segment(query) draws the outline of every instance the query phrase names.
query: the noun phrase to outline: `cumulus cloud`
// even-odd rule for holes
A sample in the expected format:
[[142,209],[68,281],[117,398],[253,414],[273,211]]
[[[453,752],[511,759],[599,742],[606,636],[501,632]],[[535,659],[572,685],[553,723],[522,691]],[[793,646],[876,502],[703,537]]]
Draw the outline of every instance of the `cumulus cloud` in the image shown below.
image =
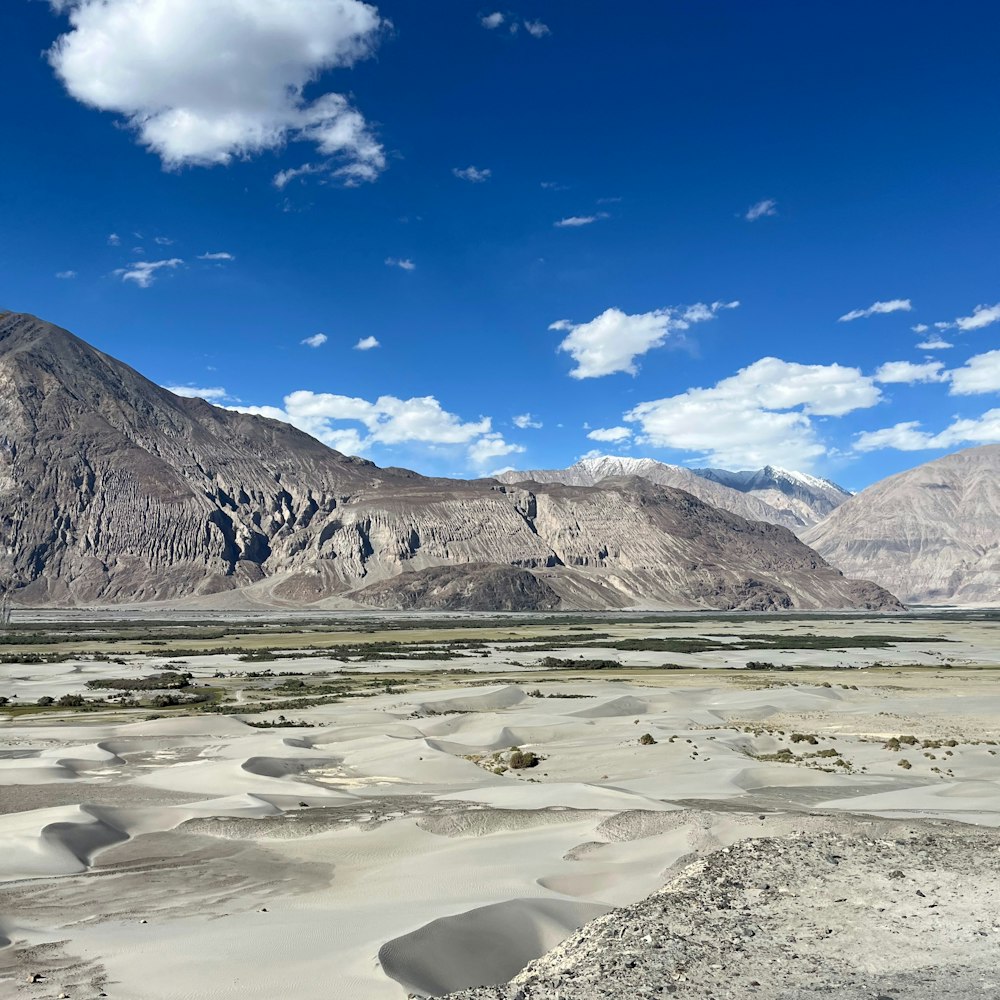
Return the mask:
[[848,322],[863,318],[867,318],[879,314],[887,314],[899,311],[911,311],[913,307],[910,299],[896,299],[885,301],[877,301],[867,308],[853,310],[839,317],[839,322]]
[[955,320],[954,326],[963,331],[978,330],[990,325],[1000,320],[1000,302],[992,306],[978,305],[970,316],[962,317]]
[[465,168],[452,168],[453,175],[460,179],[473,183],[482,183],[489,179],[492,171],[488,168],[479,168],[471,165]]
[[588,439],[603,442],[612,442],[616,443],[625,441],[632,437],[632,431],[628,428],[621,426],[609,428],[600,428],[590,431],[587,435]]
[[926,324],[920,323],[911,327],[911,331],[921,334],[927,332],[929,328]]
[[55,277],[64,280],[69,280],[77,277],[77,272],[74,270],[67,270],[56,272]]
[[536,20],[534,21],[524,21],[524,29],[534,38],[539,39],[551,34],[550,28],[541,21]]
[[185,386],[163,386],[168,391],[176,395],[188,398],[198,398],[213,402],[221,402],[230,398],[226,390],[222,387],[199,387],[189,385]]
[[143,288],[149,288],[154,282],[160,270],[167,269],[175,269],[183,264],[183,259],[173,258],[155,261],[137,261],[124,268],[116,269],[113,273],[125,282],[132,282]]
[[496,458],[525,451],[524,447],[520,445],[506,442],[500,433],[493,432],[484,435],[472,443],[468,449],[468,455],[471,462],[478,467],[483,466]]
[[319,332],[300,341],[300,344],[314,349],[323,346],[328,340],[327,335]]
[[605,376],[617,372],[636,373],[635,359],[652,349],[662,346],[672,333],[687,330],[691,324],[711,319],[721,310],[737,308],[739,301],[698,304],[681,308],[668,307],[641,314],[627,314],[617,308],[610,308],[587,323],[575,324],[568,320],[560,320],[550,325],[549,330],[568,332],[558,349],[570,353],[577,365],[569,372],[572,377],[579,379]]
[[604,212],[600,212],[592,215],[565,217],[553,223],[554,227],[559,228],[577,228],[588,225],[600,220],[608,218],[608,213]]
[[748,208],[744,216],[746,221],[755,221],[761,218],[777,215],[777,202],[773,199],[766,199],[758,202]]
[[502,25],[505,20],[505,15],[501,12],[494,12],[480,17],[480,22],[483,27],[489,30],[494,30]]
[[221,165],[296,141],[311,143],[328,161],[330,170],[350,184],[373,179],[385,168],[385,153],[361,114],[341,94],[328,92],[307,100],[304,89],[326,71],[349,66],[372,53],[384,25],[375,7],[357,0],[323,3],[307,0],[49,0],[54,9],[69,15],[70,30],[58,38],[48,54],[49,61],[70,95],[92,108],[120,114],[142,145],[159,156],[166,167]]
[[235,260],[235,256],[228,252],[220,251],[218,252],[207,252],[198,256],[198,260],[221,262],[230,262]]
[[110,233],[107,238],[107,244],[111,246],[121,246],[121,240],[120,236],[116,233]]
[[943,370],[944,366],[942,362],[934,361],[919,364],[906,361],[885,362],[879,367],[874,376],[875,380],[881,383],[903,383],[908,384],[947,381],[948,376]]
[[917,348],[921,350],[938,350],[952,348],[953,344],[944,340],[939,335],[932,335],[930,338],[917,344]]
[[976,445],[1000,442],[1000,409],[993,409],[976,418],[955,419],[949,426],[939,433],[926,432],[919,421],[900,422],[890,427],[859,434],[854,441],[854,450],[864,452],[884,449],[892,449],[904,451],[916,451],[952,448],[961,445]]
[[396,267],[408,271],[413,271],[416,267],[415,263],[410,259],[404,259],[393,257],[387,257],[384,262],[388,266]]
[[954,369],[947,374],[951,383],[950,394],[955,395],[969,395],[996,392],[1000,392],[1000,349],[971,357],[963,367]]
[[367,351],[377,348],[381,346],[379,340],[375,337],[370,335],[360,339],[354,346],[354,350]]
[[812,417],[839,416],[877,404],[882,396],[874,380],[856,369],[839,365],[805,365],[767,356],[709,388],[692,388],[679,395],[642,403],[625,414],[625,420],[641,425],[639,443],[699,453],[703,460],[728,468],[755,467],[769,463],[801,468],[807,467],[826,450],[818,437]]
[[[476,421],[462,421],[458,416],[443,409],[437,399],[431,396],[402,399],[386,394],[373,401],[341,395],[300,390],[285,396],[282,407],[269,406],[231,407],[241,412],[262,415],[290,423],[334,448],[352,454],[363,454],[376,445],[398,445],[412,443],[440,445],[469,445],[492,433],[491,418],[483,417]],[[495,455],[509,453],[497,450],[496,440],[492,445],[483,445],[483,452],[490,451]]]
[[512,418],[512,423],[520,429],[541,429],[543,426],[542,422],[535,419],[530,412],[525,414],[517,415]]

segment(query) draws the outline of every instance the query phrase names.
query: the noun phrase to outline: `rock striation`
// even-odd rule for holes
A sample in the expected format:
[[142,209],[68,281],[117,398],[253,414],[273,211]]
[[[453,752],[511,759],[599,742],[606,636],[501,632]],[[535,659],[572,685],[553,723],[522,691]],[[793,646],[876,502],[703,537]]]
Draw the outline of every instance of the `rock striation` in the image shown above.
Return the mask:
[[607,477],[638,476],[657,484],[681,489],[712,505],[737,514],[748,519],[783,525],[798,533],[807,530],[852,495],[829,481],[801,473],[790,472],[770,467],[750,472],[732,472],[714,469],[690,469],[649,459],[605,455],[586,458],[565,469],[551,470],[509,471],[496,477],[510,484],[525,481],[574,485],[598,485]]
[[[436,479],[342,455],[287,424],[174,395],[58,327],[24,314],[0,313],[0,551],[5,552],[4,584],[22,604],[88,604],[185,599],[216,603],[228,594],[273,607],[338,599],[389,607],[454,607],[490,609],[496,600],[522,609],[652,607],[763,610],[782,608],[899,609],[898,601],[880,588],[846,579],[786,529],[719,510],[684,492],[634,476],[605,479],[596,487]],[[462,568],[452,574],[427,572],[438,567]]]
[[1000,605],[1000,445],[989,445],[960,451],[876,483],[847,502],[804,536],[805,540],[846,573],[861,575],[893,590],[909,603],[940,605]]

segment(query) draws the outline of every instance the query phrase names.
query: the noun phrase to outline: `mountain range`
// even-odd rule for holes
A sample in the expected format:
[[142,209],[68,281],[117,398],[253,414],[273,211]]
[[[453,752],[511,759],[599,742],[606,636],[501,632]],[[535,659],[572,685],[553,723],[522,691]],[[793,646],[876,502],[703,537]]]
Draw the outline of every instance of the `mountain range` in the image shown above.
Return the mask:
[[1000,606],[1000,445],[986,445],[954,453],[878,482],[836,509],[829,517],[805,533],[804,540],[849,575],[857,573],[888,587],[908,603]]
[[741,490],[696,476],[708,488],[741,494],[754,519],[711,505],[696,495],[624,470],[592,485],[435,479],[340,454],[288,424],[176,396],[62,329],[26,314],[0,313],[0,568],[4,587],[22,604],[97,604],[185,599],[207,604],[360,606],[506,610],[641,607],[767,610],[782,608],[899,609],[894,596],[876,584],[846,578],[783,526],[757,517],[756,486]]
[[716,469],[692,469],[648,459],[605,455],[585,458],[565,469],[512,471],[500,473],[496,478],[507,483],[530,482],[593,486],[610,477],[639,476],[653,482],[683,490],[714,506],[730,511],[748,519],[783,525],[798,533],[807,530],[852,496],[850,492],[827,480],[770,466],[754,471],[732,472]]

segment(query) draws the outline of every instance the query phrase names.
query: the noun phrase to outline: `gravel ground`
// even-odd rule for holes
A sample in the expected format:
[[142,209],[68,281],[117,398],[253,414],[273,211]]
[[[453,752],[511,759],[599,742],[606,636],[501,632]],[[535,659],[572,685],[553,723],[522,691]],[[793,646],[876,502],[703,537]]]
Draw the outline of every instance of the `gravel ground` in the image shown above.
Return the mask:
[[529,966],[510,983],[453,993],[450,1000],[617,1000],[669,996],[715,1000],[725,998],[875,1000],[1000,999],[1000,833],[965,829],[942,824],[875,823],[863,831],[847,823],[843,832],[748,840],[689,865],[653,896],[595,920]]

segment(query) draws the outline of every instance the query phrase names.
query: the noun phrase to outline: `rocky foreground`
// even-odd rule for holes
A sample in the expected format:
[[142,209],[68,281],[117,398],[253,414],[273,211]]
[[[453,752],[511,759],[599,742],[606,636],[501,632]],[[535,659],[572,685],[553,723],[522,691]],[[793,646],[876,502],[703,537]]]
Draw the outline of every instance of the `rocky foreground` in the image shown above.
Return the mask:
[[752,838],[687,866],[660,891],[634,905],[620,908],[591,922],[506,984],[451,993],[449,1000],[588,1000],[672,996],[705,1000],[752,997],[770,1000],[834,996],[839,1000],[921,1000],[1000,996],[1000,834],[946,825],[851,821],[842,833],[806,833],[790,839]]

